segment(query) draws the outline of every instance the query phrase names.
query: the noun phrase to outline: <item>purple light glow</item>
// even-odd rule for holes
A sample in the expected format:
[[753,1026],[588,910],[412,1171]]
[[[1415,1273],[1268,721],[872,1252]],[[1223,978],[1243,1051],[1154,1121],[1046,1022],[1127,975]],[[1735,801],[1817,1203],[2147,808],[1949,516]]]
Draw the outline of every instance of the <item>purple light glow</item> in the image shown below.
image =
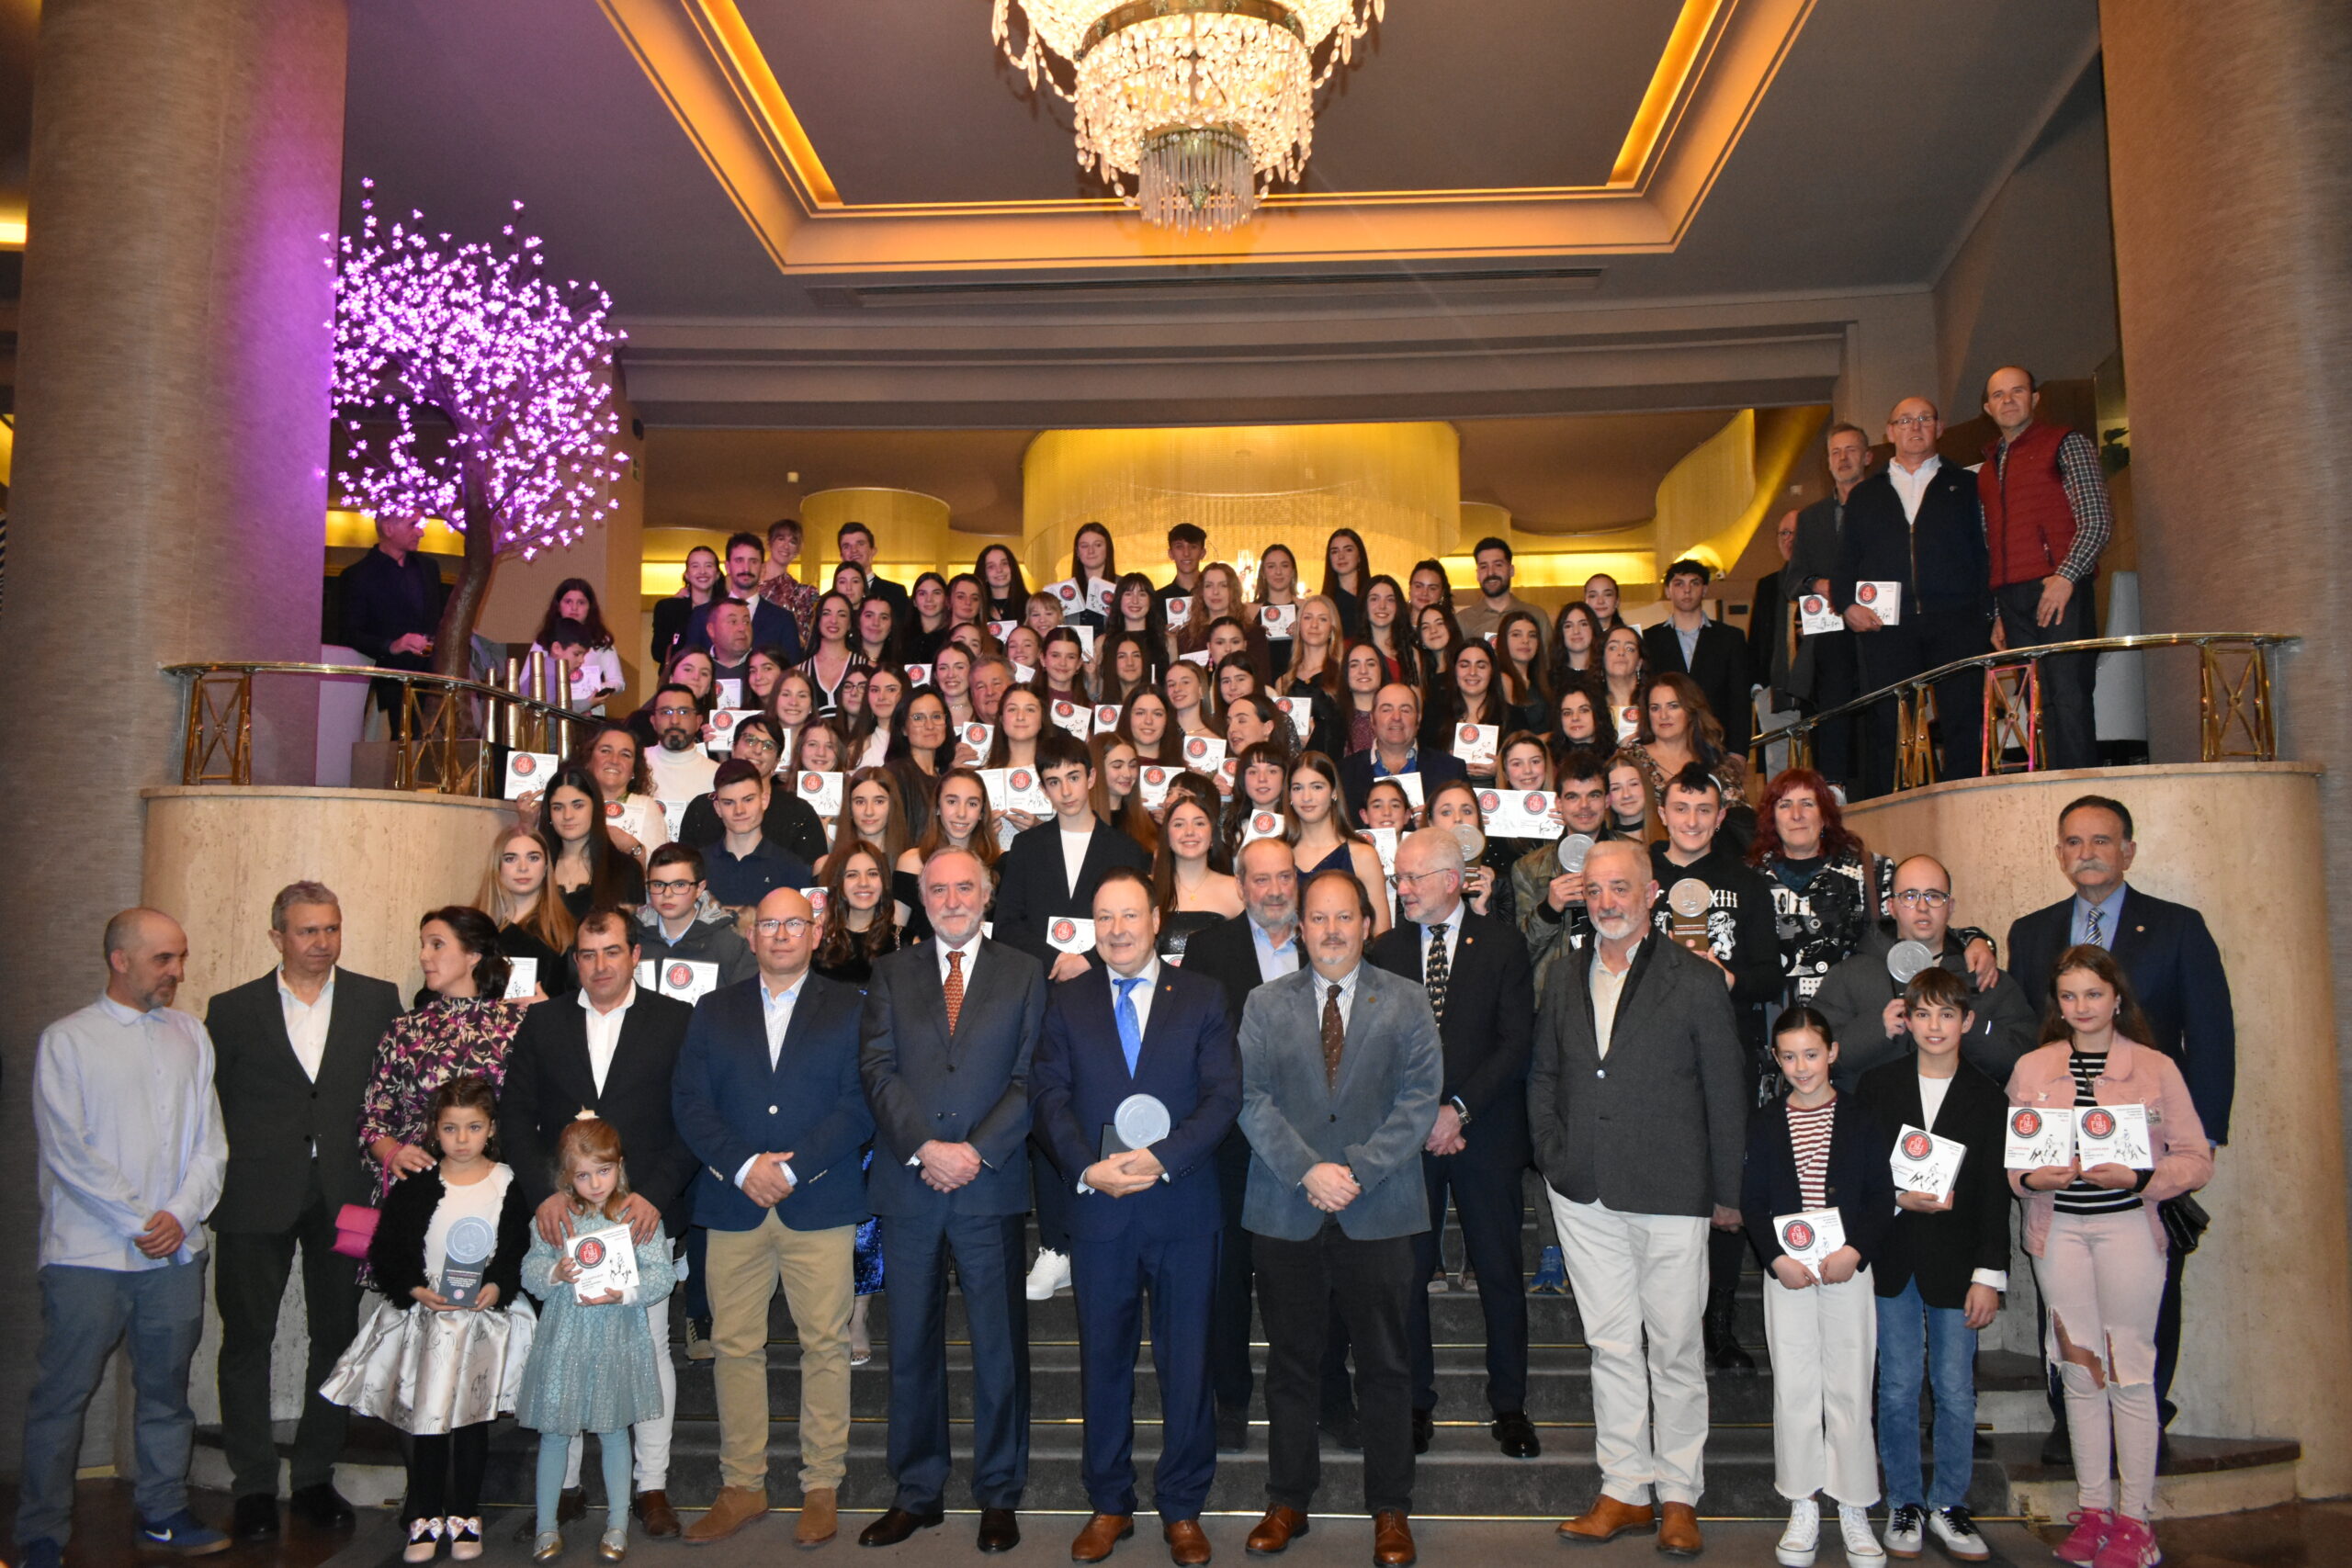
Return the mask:
[[625,474],[610,380],[614,346],[627,335],[609,322],[611,301],[594,284],[556,287],[540,275],[539,238],[515,240],[510,224],[503,244],[469,243],[446,253],[429,243],[413,210],[406,223],[381,225],[371,196],[363,200],[361,233],[341,236],[336,283],[334,403],[354,434],[364,416],[392,419],[397,429],[374,447],[365,438],[352,442],[353,465],[334,476],[346,497],[366,512],[437,516],[462,531],[474,520],[489,519],[499,553],[525,555],[571,544],[617,507],[612,489]]

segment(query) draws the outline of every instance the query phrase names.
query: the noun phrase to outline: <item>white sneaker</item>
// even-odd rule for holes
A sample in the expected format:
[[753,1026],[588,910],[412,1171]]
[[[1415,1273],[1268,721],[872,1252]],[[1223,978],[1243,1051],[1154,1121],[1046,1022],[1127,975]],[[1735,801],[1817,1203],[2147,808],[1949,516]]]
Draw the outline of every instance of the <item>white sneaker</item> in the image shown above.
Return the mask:
[[1976,1562],[1988,1560],[1991,1554],[1989,1547],[1974,1525],[1969,1510],[1962,1506],[1931,1511],[1927,1523],[1948,1556],[1962,1561]]
[[1884,1539],[1884,1549],[1889,1555],[1901,1560],[1915,1559],[1922,1555],[1926,1510],[1918,1506],[1906,1505],[1891,1508]]
[[1789,1523],[1775,1548],[1776,1561],[1784,1568],[1811,1568],[1815,1559],[1819,1535],[1820,1513],[1818,1501],[1810,1497],[1792,1501]]
[[1052,1249],[1042,1249],[1027,1277],[1025,1291],[1027,1301],[1046,1302],[1058,1292],[1071,1288],[1071,1263],[1066,1255]]
[[1840,1529],[1846,1554],[1849,1562],[1876,1563],[1884,1562],[1885,1553],[1871,1526],[1865,1507],[1840,1504],[1838,1510]]

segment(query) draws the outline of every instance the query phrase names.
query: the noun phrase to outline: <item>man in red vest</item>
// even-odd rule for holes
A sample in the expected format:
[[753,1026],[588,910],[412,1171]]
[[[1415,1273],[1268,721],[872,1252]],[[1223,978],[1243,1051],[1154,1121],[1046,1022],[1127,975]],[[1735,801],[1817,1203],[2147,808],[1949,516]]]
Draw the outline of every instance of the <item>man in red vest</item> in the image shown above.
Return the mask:
[[[1999,431],[1999,440],[1985,447],[1977,487],[1985,525],[1991,582],[1997,608],[1993,645],[2010,649],[2097,637],[2095,592],[2098,560],[2112,531],[2112,516],[2097,451],[2082,434],[2034,420],[2040,399],[2036,379],[2025,367],[1997,367],[1986,380],[1984,408]],[[2093,699],[2096,655],[2069,653],[2042,660],[2041,685],[2048,767],[2086,769],[2098,763]]]

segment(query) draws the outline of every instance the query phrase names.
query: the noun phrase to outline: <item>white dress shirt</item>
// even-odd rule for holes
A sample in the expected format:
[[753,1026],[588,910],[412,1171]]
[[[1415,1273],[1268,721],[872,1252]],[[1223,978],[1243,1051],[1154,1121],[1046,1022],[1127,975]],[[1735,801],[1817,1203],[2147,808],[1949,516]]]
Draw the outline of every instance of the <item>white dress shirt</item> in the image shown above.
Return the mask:
[[977,951],[982,940],[981,935],[976,931],[973,937],[962,946],[953,947],[935,936],[932,945],[937,950],[937,970],[944,987],[949,972],[948,953],[956,953],[963,954],[961,968],[963,981],[967,994],[971,986],[977,960]]
[[[766,1046],[772,1074],[778,1067],[784,1041],[808,975],[805,970],[801,977],[779,993],[771,987],[764,976],[760,976],[759,994],[762,1002]],[[733,1176],[734,1183],[741,1189],[760,1154],[749,1157]],[[776,1163],[787,1180],[797,1186],[797,1180],[788,1163],[780,1160]]]
[[599,1097],[603,1095],[612,1062],[616,1052],[626,1016],[636,998],[637,989],[632,981],[620,1002],[608,1012],[601,1011],[594,1005],[584,986],[576,993],[585,1023],[587,1047],[594,1082]]
[[1625,968],[1621,972],[1611,971],[1603,953],[1596,953],[1590,966],[1589,991],[1593,1005],[1597,1052],[1600,1058],[1605,1062],[1611,1047],[1615,1016],[1625,983],[1638,956],[1641,938],[1627,952]]
[[1941,466],[1940,456],[1931,455],[1915,470],[1906,470],[1900,461],[1890,462],[1886,471],[1903,506],[1907,522],[1915,524],[1921,502],[1932,478]]
[[290,1045],[305,1074],[314,1084],[321,1071],[332,1011],[334,990],[334,975],[332,968],[314,1002],[304,1003],[288,985],[282,967],[276,975],[284,1023]]
[[[44,1030],[39,1043],[32,1092],[41,1215],[39,1263],[141,1272],[194,1259],[206,1247],[201,1223],[220,1197],[228,1148],[214,1084],[215,1053],[202,1022],[186,1012],[163,1007],[142,1013],[104,996]],[[173,1214],[186,1234],[183,1247],[169,1258],[149,1258],[133,1242],[157,1213]]]

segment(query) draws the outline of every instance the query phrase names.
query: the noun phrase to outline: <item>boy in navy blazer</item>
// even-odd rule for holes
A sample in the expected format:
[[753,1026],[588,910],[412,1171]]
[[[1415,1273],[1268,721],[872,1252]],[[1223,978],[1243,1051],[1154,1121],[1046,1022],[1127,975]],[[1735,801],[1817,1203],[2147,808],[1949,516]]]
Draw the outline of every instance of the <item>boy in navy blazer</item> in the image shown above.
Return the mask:
[[[1102,876],[1091,906],[1102,967],[1053,986],[1029,1079],[1035,1130],[1075,1198],[1070,1219],[1085,1408],[1083,1477],[1094,1512],[1071,1549],[1074,1562],[1099,1562],[1132,1530],[1136,1498],[1132,1454],[1134,1376],[1144,1292],[1151,1293],[1151,1338],[1165,1424],[1153,1492],[1173,1562],[1181,1565],[1206,1562],[1209,1550],[1197,1520],[1216,1470],[1214,1402],[1207,1360],[1223,1221],[1216,1152],[1239,1112],[1242,1071],[1221,985],[1159,962],[1154,950],[1159,919],[1145,876],[1123,866]],[[1144,1095],[1164,1106],[1170,1130],[1147,1145],[1128,1150],[1114,1129],[1122,1104]]]
[[769,1416],[766,1357],[770,1305],[780,1278],[800,1342],[801,1546],[815,1546],[835,1534],[837,1492],[845,1473],[850,1413],[849,1317],[854,1301],[854,1233],[869,1213],[861,1157],[874,1129],[859,1075],[861,998],[857,991],[810,972],[819,931],[807,898],[793,889],[775,889],[758,905],[752,942],[760,974],[702,998],[689,1021],[673,1085],[673,1119],[700,1164],[694,1194],[695,1220],[709,1231],[705,1265],[712,1312],[722,1488],[708,1513],[685,1532],[691,1543],[722,1540],[764,1514]]

